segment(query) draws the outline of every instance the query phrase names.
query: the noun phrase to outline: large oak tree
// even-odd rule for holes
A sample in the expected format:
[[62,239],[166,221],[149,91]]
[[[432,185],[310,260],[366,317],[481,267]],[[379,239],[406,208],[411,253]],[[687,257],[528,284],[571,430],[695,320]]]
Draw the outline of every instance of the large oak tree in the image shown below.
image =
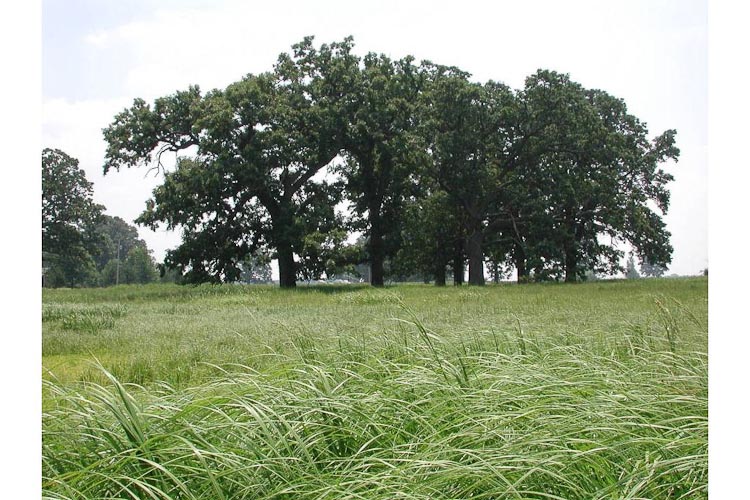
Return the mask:
[[371,284],[378,287],[384,285],[384,264],[386,257],[392,256],[399,250],[405,202],[414,186],[413,174],[423,156],[423,148],[416,130],[416,105],[423,83],[423,76],[411,57],[395,61],[383,55],[371,53],[364,57],[363,65],[349,90],[350,97],[344,146],[349,160],[342,172],[346,180],[346,191],[354,213],[354,227],[363,231],[366,237],[366,250],[371,269]]
[[505,85],[492,81],[483,85],[469,81],[468,75],[453,68],[434,67],[429,91],[425,95],[424,111],[429,124],[425,127],[430,138],[429,146],[433,164],[432,177],[464,214],[467,253],[469,262],[469,284],[484,285],[485,238],[507,222],[498,209],[498,204],[509,186],[516,181],[516,170],[523,156],[528,138],[538,132],[527,128],[527,122],[514,92]]
[[342,108],[357,59],[350,54],[351,39],[315,48],[310,37],[293,46],[293,54],[281,54],[273,72],[248,76],[222,90],[214,90],[203,96],[197,86],[156,100],[153,108],[138,98],[131,108],[121,112],[104,132],[108,146],[104,170],[143,165],[160,166],[163,152],[196,152],[193,156],[180,158],[174,172],[166,173],[164,183],[157,188],[138,222],[153,226],[165,222],[169,228],[183,227],[183,244],[167,254],[167,265],[184,271],[189,282],[237,280],[245,257],[263,247],[274,248],[278,260],[281,287],[294,287],[296,280],[295,252],[302,251],[305,232],[332,216],[338,193],[324,180],[313,180],[314,176],[329,165],[341,150]]
[[669,192],[666,186],[673,178],[659,167],[662,162],[678,159],[679,151],[675,145],[675,130],[669,130],[649,141],[646,125],[629,113],[624,102],[600,90],[590,90],[571,80],[568,75],[547,71],[539,71],[527,79],[523,95],[525,105],[536,114],[550,117],[552,122],[535,142],[534,163],[527,165],[529,184],[527,198],[516,197],[520,206],[526,206],[526,217],[521,223],[536,254],[542,253],[549,273],[563,274],[566,281],[573,282],[592,271],[611,273],[621,270],[621,243],[630,243],[643,260],[666,266],[670,262],[672,249],[667,231],[659,213],[665,214],[669,205]]

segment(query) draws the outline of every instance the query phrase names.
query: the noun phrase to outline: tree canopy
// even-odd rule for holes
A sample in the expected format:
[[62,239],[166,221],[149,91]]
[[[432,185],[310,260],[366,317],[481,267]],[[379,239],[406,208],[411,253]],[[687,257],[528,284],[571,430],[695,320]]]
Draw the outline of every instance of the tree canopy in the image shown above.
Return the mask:
[[50,287],[67,287],[109,285],[119,283],[143,283],[155,280],[155,265],[145,242],[138,238],[137,229],[122,219],[103,214],[105,207],[93,201],[93,184],[86,179],[84,171],[78,167],[79,161],[60,150],[45,148],[42,153],[42,232],[43,284]]
[[302,252],[305,234],[315,231],[327,231],[334,217],[333,208],[341,193],[336,184],[313,178],[337,156],[341,149],[341,108],[350,77],[349,66],[357,63],[350,55],[350,40],[315,49],[310,38],[294,46],[294,55],[281,54],[273,72],[248,76],[222,90],[214,90],[203,96],[197,86],[155,101],[153,108],[137,99],[132,107],[120,113],[104,132],[108,145],[104,170],[143,165],[160,165],[160,157],[166,151],[180,152],[192,147],[196,148],[195,157],[181,157],[174,172],[167,173],[138,221],[151,226],[166,222],[168,228],[183,227],[183,244],[167,254],[167,264],[183,271],[190,282],[236,280],[241,272],[240,264],[248,254],[267,248],[273,249],[278,260],[281,286],[294,287],[297,270],[293,254]]
[[100,236],[100,242],[98,246],[98,252],[94,259],[100,275],[99,283],[104,286],[119,284],[146,283],[154,281],[157,275],[156,265],[144,240],[140,239],[136,228],[119,217],[114,217],[104,214],[96,229]]
[[44,281],[47,286],[78,286],[96,284],[95,264],[90,254],[96,253],[99,238],[94,228],[101,218],[104,207],[93,201],[93,185],[85,178],[85,173],[79,166],[78,160],[57,149],[45,148],[42,152],[42,244]]
[[[469,284],[484,285],[486,263],[490,260],[496,280],[502,270],[515,268],[519,281],[550,279],[580,280],[593,273],[621,271],[622,246],[629,243],[641,261],[662,268],[669,264],[672,250],[662,216],[669,207],[668,183],[673,179],[659,165],[678,158],[674,129],[650,139],[646,125],[628,112],[625,102],[601,90],[585,88],[565,74],[541,69],[526,79],[523,89],[513,89],[498,81],[474,82],[465,71],[425,61],[417,65],[411,56],[396,60],[382,54],[354,55],[352,38],[316,47],[309,36],[279,57],[273,69],[203,94],[197,85],[149,103],[138,98],[103,131],[107,146],[104,170],[141,166],[164,170],[164,182],[156,188],[137,223],[183,230],[183,244],[168,252],[165,263],[190,282],[238,280],[252,255],[269,255],[278,260],[281,287],[294,287],[297,279],[316,279],[355,264],[353,255],[368,260],[370,283],[383,286],[388,271],[403,276],[418,272],[444,285],[447,265],[452,265],[455,283],[462,281],[465,258],[469,262]],[[179,154],[174,169],[163,169],[162,156],[166,151]],[[363,252],[346,243],[352,230],[360,232]],[[335,207],[347,200],[349,216],[344,218]]]
[[401,227],[403,220],[405,202],[413,189],[413,174],[420,160],[420,136],[416,133],[417,101],[423,85],[423,76],[410,57],[395,62],[383,55],[369,53],[364,57],[362,69],[354,72],[356,77],[350,90],[351,100],[343,146],[349,159],[342,171],[346,180],[346,191],[352,207],[354,227],[363,231],[366,236],[366,249],[371,269],[371,284],[382,287],[384,281],[384,264],[386,257],[393,257],[401,245]]
[[667,212],[670,194],[665,185],[673,178],[657,166],[668,159],[677,160],[680,151],[675,147],[675,131],[669,130],[649,142],[646,126],[628,112],[624,102],[600,90],[589,90],[570,80],[569,76],[547,71],[540,71],[527,79],[525,91],[526,105],[537,113],[553,117],[554,123],[534,142],[528,178],[534,178],[534,195],[526,198],[531,221],[526,226],[532,244],[543,250],[544,264],[536,263],[550,275],[564,275],[565,281],[577,281],[588,271],[610,273],[618,271],[623,254],[617,243],[630,243],[641,258],[664,266],[670,262],[672,249],[669,243],[669,234],[656,211]]
[[505,85],[490,81],[484,85],[470,82],[467,75],[450,68],[438,68],[426,99],[426,106],[430,124],[427,128],[433,161],[430,173],[440,187],[462,211],[466,241],[466,251],[469,261],[469,284],[484,285],[484,242],[488,235],[501,229],[503,213],[498,208],[508,188],[515,180],[515,173],[528,138],[534,131],[523,130],[524,117],[514,92]]

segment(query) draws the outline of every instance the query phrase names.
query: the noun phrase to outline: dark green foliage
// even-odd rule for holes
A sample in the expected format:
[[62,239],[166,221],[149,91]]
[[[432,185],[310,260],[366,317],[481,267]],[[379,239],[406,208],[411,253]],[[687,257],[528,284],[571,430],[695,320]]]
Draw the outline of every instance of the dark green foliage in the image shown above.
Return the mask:
[[454,68],[431,66],[431,86],[424,97],[425,123],[424,129],[429,139],[432,161],[428,174],[448,195],[451,202],[462,211],[463,232],[466,236],[466,252],[469,262],[469,284],[484,285],[484,262],[486,239],[494,240],[499,232],[509,232],[514,228],[512,215],[517,200],[510,197],[512,187],[525,182],[518,172],[527,156],[528,143],[543,130],[546,122],[531,123],[526,109],[522,106],[516,93],[503,84],[491,81],[483,85],[468,81],[468,75]]
[[304,236],[304,242],[302,250],[300,254],[300,260],[298,264],[300,276],[307,281],[321,279],[324,273],[328,278],[334,274],[337,267],[337,258],[346,238],[346,232],[343,230],[333,230],[326,233],[315,231]]
[[42,262],[45,285],[50,287],[91,285],[96,283],[96,272],[92,254],[96,254],[99,237],[95,230],[96,225],[100,219],[104,207],[92,201],[93,185],[85,178],[85,172],[78,167],[78,161],[60,150],[45,148],[42,153]]
[[43,251],[42,258],[43,286],[52,287],[69,287],[92,286],[98,284],[98,274],[93,259],[85,248],[76,245],[71,247],[64,253],[55,253]]
[[[612,273],[621,270],[619,262],[623,254],[613,245],[618,242],[630,242],[640,256],[660,265],[669,264],[672,249],[664,224],[652,205],[665,214],[669,203],[669,193],[665,186],[673,177],[657,167],[659,163],[678,157],[679,151],[675,146],[675,131],[668,131],[651,141],[647,140],[647,129],[638,119],[628,113],[624,102],[600,90],[588,90],[565,75],[549,71],[539,71],[527,79],[523,95],[524,102],[534,115],[543,115],[552,121],[532,144],[533,176],[536,187],[530,208],[535,214],[528,225],[533,240],[547,250],[543,255],[553,273],[563,274],[566,281],[577,281],[589,268],[597,272]],[[605,236],[609,242],[602,243]]]
[[152,258],[148,251],[145,247],[137,246],[129,251],[124,263],[125,279],[125,283],[143,284],[151,282],[155,280],[157,274],[155,266]]
[[246,283],[267,283],[272,281],[272,272],[270,255],[261,253],[256,253],[258,254],[248,256],[241,264],[242,271],[240,277],[240,281]]
[[366,249],[371,268],[370,283],[376,287],[384,284],[386,258],[394,256],[400,246],[405,200],[414,189],[413,174],[424,157],[420,136],[415,131],[418,98],[425,78],[410,56],[395,62],[383,55],[371,53],[363,59],[363,67],[355,73],[356,79],[349,90],[351,103],[348,109],[348,122],[344,138],[344,146],[349,160],[341,171],[346,179],[346,193],[352,204],[354,227],[363,231],[367,239]]
[[676,160],[680,152],[675,146],[675,132],[670,130],[649,142],[645,125],[628,113],[624,103],[600,90],[587,90],[563,74],[541,70],[527,79],[523,91],[514,92],[492,81],[483,86],[468,82],[465,75],[440,70],[435,78],[427,102],[433,121],[428,131],[432,134],[433,176],[462,209],[466,223],[466,251],[470,262],[470,284],[483,284],[485,257],[489,255],[496,265],[505,260],[516,268],[519,281],[555,279],[574,281],[584,277],[587,270],[602,273],[617,273],[622,252],[617,249],[618,243],[629,242],[641,258],[664,267],[671,259],[670,235],[655,208],[665,214],[670,201],[666,184],[673,179],[657,166],[666,160]]
[[93,185],[85,179],[85,173],[78,166],[78,161],[59,150],[45,149],[42,154],[42,176],[43,182],[42,205],[42,249],[44,284],[49,287],[110,285],[118,283],[148,283],[156,278],[156,268],[144,241],[139,239],[137,230],[122,219],[102,214],[104,207],[92,201]]
[[446,285],[447,268],[454,255],[454,250],[457,240],[462,241],[463,227],[461,220],[461,213],[443,190],[437,190],[430,194],[421,196],[406,206],[402,237],[402,246],[394,260],[396,269],[403,275],[418,273],[433,278],[437,286]]
[[160,223],[183,228],[183,244],[167,254],[166,265],[179,270],[189,282],[235,281],[240,275],[239,263],[247,256],[265,247],[274,249],[279,262],[280,282],[283,287],[294,287],[297,270],[293,255],[302,251],[304,235],[313,230],[326,231],[338,195],[336,187],[312,178],[338,155],[341,148],[341,100],[350,82],[350,67],[357,62],[350,54],[351,40],[313,48],[311,37],[294,46],[294,55],[282,54],[273,72],[248,76],[222,90],[214,90],[203,96],[197,87],[155,100],[153,108],[138,99],[132,108],[119,114],[104,132],[108,145],[105,169],[146,165],[159,166],[159,156],[164,151],[182,151],[193,146],[198,147],[195,159],[181,158],[174,172],[166,174],[164,184],[158,187],[138,222],[154,227]]
[[148,283],[155,280],[158,275],[155,263],[145,242],[138,238],[137,229],[120,218],[104,215],[96,230],[101,236],[96,262],[99,273],[99,283],[104,286],[119,284]]
[[[160,169],[164,151],[188,153],[163,180],[137,222],[154,228],[161,224],[184,231],[182,245],[168,252],[164,268],[176,270],[186,283],[237,281],[248,256],[265,252],[278,260],[281,287],[294,287],[297,278],[310,280],[339,273],[357,264],[345,244],[348,229],[363,232],[363,257],[369,264],[368,278],[373,285],[382,286],[386,277],[431,277],[443,285],[450,265],[456,283],[462,282],[465,259],[469,263],[469,284],[484,285],[486,261],[496,281],[515,267],[519,282],[557,280],[578,281],[590,273],[605,275],[621,272],[622,244],[630,244],[640,261],[662,270],[671,262],[670,236],[662,219],[669,206],[668,183],[674,179],[659,166],[680,156],[673,129],[649,140],[647,126],[628,112],[625,102],[601,90],[587,89],[561,73],[539,69],[517,91],[499,82],[473,83],[468,72],[426,61],[417,66],[411,56],[396,60],[382,54],[352,55],[352,38],[316,48],[309,36],[281,56],[271,72],[248,76],[224,89],[202,94],[198,86],[156,100],[152,106],[137,98],[132,107],[119,114],[103,133],[108,144],[104,170],[145,165]],[[348,221],[333,209],[345,199],[350,205]]]
[[98,246],[98,252],[95,258],[97,269],[101,270],[111,260],[119,258],[123,260],[131,250],[138,246],[146,248],[146,243],[139,236],[136,228],[119,217],[114,217],[104,214],[96,228],[100,236],[100,242]]

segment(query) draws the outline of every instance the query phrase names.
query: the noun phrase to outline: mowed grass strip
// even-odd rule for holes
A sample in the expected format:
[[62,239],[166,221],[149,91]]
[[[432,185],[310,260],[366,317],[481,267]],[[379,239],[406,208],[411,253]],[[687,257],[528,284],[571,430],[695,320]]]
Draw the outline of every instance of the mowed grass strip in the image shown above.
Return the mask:
[[[197,353],[199,370],[176,385],[160,375],[164,353],[156,348],[153,374],[136,385],[113,374],[111,367],[128,360],[130,340],[147,338],[124,327],[126,322],[160,314],[170,317],[166,290],[146,287],[140,297],[128,290],[127,313],[115,327],[126,340],[109,351],[107,361],[89,367],[100,379],[46,379],[43,424],[43,489],[48,498],[707,498],[707,431],[706,280],[696,279],[467,289],[438,289],[420,286],[400,286],[377,291],[364,288],[292,292],[264,289],[200,291],[192,298],[178,290],[172,306],[190,304],[215,321],[216,330],[190,329],[207,351]],[[255,317],[254,322],[234,326],[239,335],[253,339],[223,352],[210,345],[228,338],[224,329],[239,318]],[[69,291],[63,303],[76,293],[96,297],[87,303],[112,302],[105,292]],[[154,329],[154,348],[164,341]],[[161,296],[157,302],[143,298],[150,293]]]

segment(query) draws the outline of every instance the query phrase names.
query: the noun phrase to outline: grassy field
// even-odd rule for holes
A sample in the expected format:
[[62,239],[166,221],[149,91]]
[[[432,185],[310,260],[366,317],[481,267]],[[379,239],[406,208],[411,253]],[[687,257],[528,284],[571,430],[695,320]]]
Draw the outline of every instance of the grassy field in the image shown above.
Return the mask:
[[543,285],[442,288],[411,284],[375,289],[364,286],[318,286],[290,291],[261,286],[123,286],[107,289],[43,291],[43,491],[45,498],[278,498],[321,498],[646,499],[707,498],[707,279],[693,278]]

